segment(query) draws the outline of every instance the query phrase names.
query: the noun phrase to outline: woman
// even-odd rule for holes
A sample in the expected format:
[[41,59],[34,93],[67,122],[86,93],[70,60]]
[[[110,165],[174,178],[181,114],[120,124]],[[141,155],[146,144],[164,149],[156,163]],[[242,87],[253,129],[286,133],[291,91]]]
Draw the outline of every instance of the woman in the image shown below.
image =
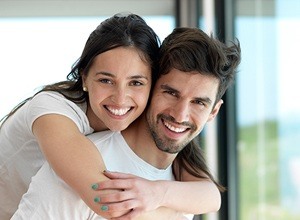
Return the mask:
[[141,114],[146,106],[151,87],[156,78],[156,60],[158,56],[159,42],[158,37],[142,18],[133,14],[126,16],[116,15],[104,21],[91,33],[80,58],[73,68],[66,81],[47,86],[31,98],[26,100],[6,118],[2,125],[0,132],[1,153],[0,158],[1,164],[0,195],[1,199],[0,210],[0,219],[7,219],[14,213],[23,194],[27,191],[31,177],[35,175],[46,159],[58,175],[78,193],[85,202],[91,199],[90,186],[96,178],[100,182],[108,179],[101,173],[105,168],[103,161],[96,148],[85,136],[95,131],[110,130],[119,131],[123,130]]

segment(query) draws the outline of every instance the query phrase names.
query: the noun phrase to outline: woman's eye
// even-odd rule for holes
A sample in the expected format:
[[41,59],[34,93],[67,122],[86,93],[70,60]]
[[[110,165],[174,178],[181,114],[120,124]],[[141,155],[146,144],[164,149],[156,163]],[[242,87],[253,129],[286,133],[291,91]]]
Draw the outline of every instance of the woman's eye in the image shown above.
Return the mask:
[[145,84],[139,81],[134,81],[130,83],[130,85],[135,86],[140,86]]
[[99,82],[107,84],[112,84],[112,81],[108,79],[99,79]]

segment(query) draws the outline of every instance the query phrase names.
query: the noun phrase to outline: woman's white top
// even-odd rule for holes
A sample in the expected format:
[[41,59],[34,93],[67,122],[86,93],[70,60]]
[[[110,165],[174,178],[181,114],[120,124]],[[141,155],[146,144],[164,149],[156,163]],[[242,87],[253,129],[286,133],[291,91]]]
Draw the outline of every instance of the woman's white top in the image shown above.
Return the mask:
[[48,114],[58,114],[66,116],[75,122],[81,132],[86,135],[92,133],[93,129],[90,127],[88,119],[86,115],[86,104],[78,105],[56,92],[41,92],[34,97],[19,109],[4,123],[0,130],[0,219],[3,220],[10,219],[13,214],[16,210],[23,194],[27,191],[32,178],[44,164],[45,159],[39,147],[36,139],[32,131],[32,126],[34,121],[41,116]]

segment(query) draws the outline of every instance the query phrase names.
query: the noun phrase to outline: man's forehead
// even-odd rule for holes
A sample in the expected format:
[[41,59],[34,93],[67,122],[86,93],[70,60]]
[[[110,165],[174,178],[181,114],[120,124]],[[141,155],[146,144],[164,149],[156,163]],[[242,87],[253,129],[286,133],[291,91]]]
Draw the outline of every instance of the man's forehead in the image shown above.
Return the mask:
[[168,73],[160,77],[157,83],[158,86],[161,87],[161,85],[167,85],[172,88],[183,92],[184,91],[189,91],[189,92],[193,91],[196,95],[198,91],[201,94],[206,93],[214,96],[217,94],[219,82],[218,79],[210,75],[204,74],[202,74],[198,72],[192,71],[194,72],[184,72],[179,70],[173,69]]
[[197,85],[201,86],[206,85],[215,85],[211,88],[212,90],[215,86],[217,88],[219,84],[219,80],[215,77],[211,75],[206,74],[202,74],[198,72],[194,71],[190,72],[184,72],[176,69],[172,69],[169,73],[159,76],[161,77],[158,80],[159,83],[166,83],[166,81],[169,85],[173,85],[176,86],[176,85],[180,86],[184,85],[188,86],[189,85],[193,85],[197,86]]

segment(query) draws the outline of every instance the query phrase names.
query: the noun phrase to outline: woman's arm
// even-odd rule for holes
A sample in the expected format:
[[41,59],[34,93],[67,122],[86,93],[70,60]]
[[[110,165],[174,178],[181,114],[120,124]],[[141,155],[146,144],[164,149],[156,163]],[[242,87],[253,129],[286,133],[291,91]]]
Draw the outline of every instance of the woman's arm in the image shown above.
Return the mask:
[[123,216],[119,218],[114,218],[110,220],[127,220],[131,219],[138,220],[164,220],[168,219],[175,220],[192,220],[193,218],[193,216],[188,216],[182,214],[182,213],[166,208],[162,207],[152,211],[146,212],[141,215],[137,217],[134,217],[129,215]]
[[[69,186],[75,190],[90,208],[98,214],[106,218],[121,216],[129,211],[132,205],[124,203],[116,203],[113,208],[109,205],[108,207],[109,211],[102,210],[104,194],[113,192],[108,189],[122,190],[126,187],[107,187],[105,191],[102,181],[110,180],[101,172],[106,168],[99,152],[92,142],[79,131],[75,123],[67,117],[56,114],[43,115],[35,121],[33,125],[33,131],[46,158],[54,170]],[[207,180],[200,180],[192,176],[186,172],[183,172],[183,181],[190,181],[188,182],[166,181],[135,181],[132,177],[128,183],[135,183],[130,190],[121,191],[119,195],[125,192],[131,194],[131,199],[126,202],[134,201],[135,212],[151,211],[159,207],[166,207],[187,213],[197,214],[210,212],[218,210],[220,205],[220,194],[216,186],[211,182]],[[91,183],[100,183],[99,186],[100,191],[91,190]],[[156,189],[147,195],[138,193],[146,189]],[[100,195],[102,204],[99,204],[93,200]],[[146,187],[143,183],[149,183]]]
[[74,189],[91,209],[100,215],[107,218],[121,215],[129,211],[114,213],[114,216],[110,216],[110,213],[102,211],[99,205],[93,201],[96,195],[112,192],[109,190],[99,192],[95,192],[91,187],[91,183],[100,182],[109,179],[101,173],[105,169],[105,165],[99,152],[93,143],[85,136],[80,132],[76,124],[70,118],[56,114],[49,114],[39,117],[33,124],[33,132],[38,141],[40,147],[49,163],[54,170],[70,187]]
[[98,189],[102,190],[107,189],[124,189],[124,191],[102,196],[100,204],[108,207],[108,210],[112,211],[117,210],[121,210],[124,208],[130,208],[134,210],[130,213],[128,213],[131,217],[140,215],[154,210],[158,210],[163,207],[168,208],[180,213],[199,214],[219,211],[221,200],[220,193],[216,185],[212,181],[200,179],[193,176],[186,172],[183,173],[183,182],[175,181],[168,181],[164,180],[152,181],[141,178],[133,175],[116,172],[105,172],[105,175],[108,176],[111,180],[100,183]]
[[193,176],[184,170],[182,174],[182,182],[177,181],[175,182],[167,182],[163,184],[165,184],[166,194],[164,202],[165,206],[173,209],[187,213],[202,214],[212,212],[216,212],[220,209],[221,203],[221,195],[219,190],[217,186],[209,179],[201,179]]

